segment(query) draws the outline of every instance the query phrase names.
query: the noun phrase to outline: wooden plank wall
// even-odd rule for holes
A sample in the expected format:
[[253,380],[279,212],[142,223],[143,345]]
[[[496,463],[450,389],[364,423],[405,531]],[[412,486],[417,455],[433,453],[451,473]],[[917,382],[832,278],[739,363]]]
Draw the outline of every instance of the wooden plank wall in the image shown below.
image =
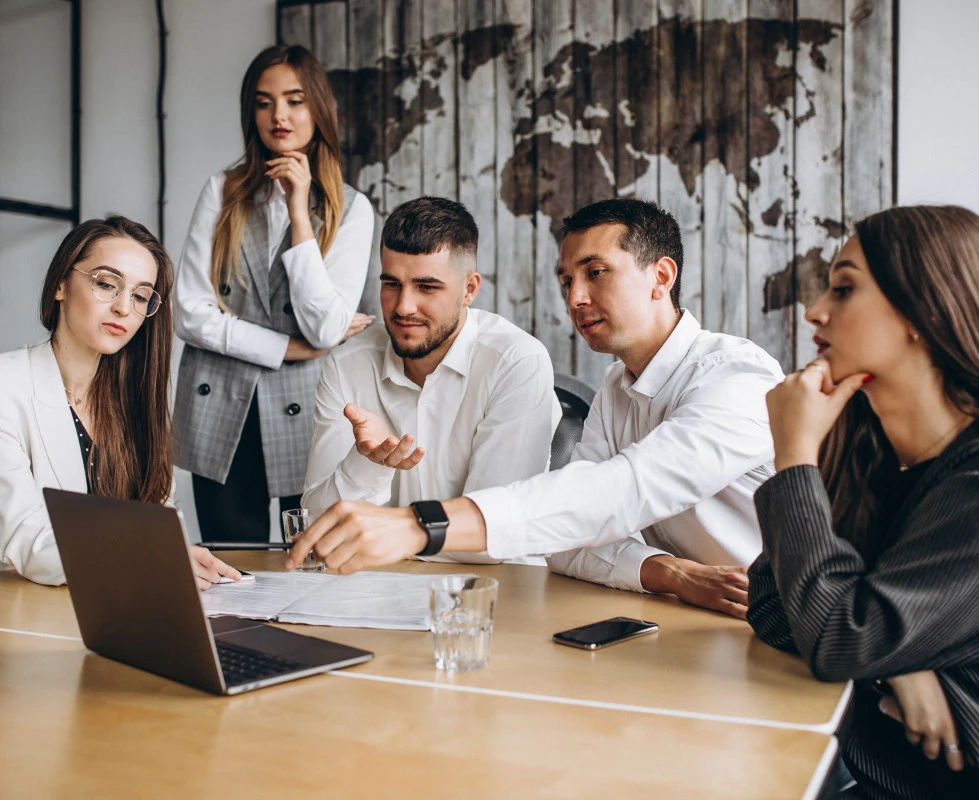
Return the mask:
[[[476,304],[509,318],[547,344],[556,370],[577,375],[597,386],[610,358],[590,352],[572,330],[554,274],[562,217],[595,199],[632,194],[659,202],[678,218],[686,248],[681,298],[705,327],[751,338],[777,357],[787,371],[806,363],[815,353],[803,310],[823,290],[830,262],[855,221],[893,203],[893,72],[894,0],[332,0],[309,2],[279,1],[279,41],[309,46],[322,61],[337,95],[346,179],[371,198],[377,213],[377,235],[388,212],[420,193],[442,195],[465,202],[480,226],[479,266],[485,280]],[[376,246],[362,308],[376,312],[378,261]]]

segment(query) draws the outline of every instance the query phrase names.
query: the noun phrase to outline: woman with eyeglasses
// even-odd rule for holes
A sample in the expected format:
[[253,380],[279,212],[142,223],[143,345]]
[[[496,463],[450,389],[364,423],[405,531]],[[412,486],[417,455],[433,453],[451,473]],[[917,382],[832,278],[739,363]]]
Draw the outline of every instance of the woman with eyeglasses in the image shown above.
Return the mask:
[[325,71],[310,52],[300,46],[275,46],[262,51],[249,66],[242,84],[240,102],[245,155],[231,167],[209,179],[199,197],[180,262],[177,281],[177,334],[187,343],[181,359],[174,416],[178,465],[192,472],[198,522],[204,540],[261,542],[269,539],[269,499],[276,496],[282,509],[299,507],[313,428],[314,397],[320,369],[319,356],[368,324],[371,318],[355,313],[365,285],[375,215],[368,199],[343,183],[335,103]]
[[[149,503],[165,503],[170,497],[173,473],[169,394],[173,323],[169,297],[173,281],[172,262],[158,240],[143,226],[118,215],[82,223],[64,238],[47,271],[40,301],[40,321],[51,334],[49,341],[0,355],[0,560],[34,582],[53,585],[64,583],[65,578],[42,493],[45,486]],[[191,548],[199,587],[204,589],[224,576],[237,581],[241,574],[201,547]]]
[[853,722],[842,739],[843,758],[857,784],[844,797],[880,799],[979,798],[979,586],[979,292],[979,216],[959,206],[891,208],[859,222],[830,269],[828,289],[805,313],[815,328],[819,357],[767,394],[777,473],[755,495],[764,549],[749,571],[749,623],[765,643],[802,656],[817,679],[855,682]]

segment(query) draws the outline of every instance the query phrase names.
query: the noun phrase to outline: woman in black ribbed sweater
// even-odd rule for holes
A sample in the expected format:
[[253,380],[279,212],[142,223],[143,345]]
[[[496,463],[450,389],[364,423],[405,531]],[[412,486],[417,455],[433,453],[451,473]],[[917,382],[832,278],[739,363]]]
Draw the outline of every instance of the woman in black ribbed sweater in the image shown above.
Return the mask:
[[832,266],[829,288],[805,314],[816,327],[819,357],[768,395],[777,474],[755,494],[765,550],[749,570],[749,621],[763,642],[802,655],[817,679],[856,681],[854,727],[843,744],[844,761],[858,783],[853,797],[919,799],[979,796],[979,658],[979,423],[979,216],[959,207],[904,207],[881,212],[860,222]]

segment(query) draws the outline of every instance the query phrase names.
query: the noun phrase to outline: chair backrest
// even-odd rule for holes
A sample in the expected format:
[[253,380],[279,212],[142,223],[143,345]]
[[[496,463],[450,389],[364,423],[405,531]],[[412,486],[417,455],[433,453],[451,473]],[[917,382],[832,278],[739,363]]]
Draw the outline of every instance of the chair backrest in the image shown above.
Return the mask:
[[586,383],[578,378],[555,372],[555,391],[562,408],[562,418],[554,434],[551,445],[550,469],[554,470],[565,466],[570,460],[576,445],[583,434],[584,423],[596,391]]

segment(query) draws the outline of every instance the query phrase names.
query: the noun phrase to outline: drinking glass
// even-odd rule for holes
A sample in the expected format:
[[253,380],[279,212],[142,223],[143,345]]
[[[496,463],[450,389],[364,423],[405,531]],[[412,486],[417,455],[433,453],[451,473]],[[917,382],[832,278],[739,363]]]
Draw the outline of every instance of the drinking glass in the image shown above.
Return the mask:
[[492,635],[494,614],[498,590],[498,580],[470,575],[449,575],[433,579],[429,585],[430,611],[430,628],[432,632],[436,667],[450,673],[471,671],[483,668],[488,664]]
[[[310,516],[307,509],[300,508],[287,510],[282,512],[283,533],[285,542],[291,544],[303,533],[307,530],[314,520]],[[310,551],[302,562],[296,569],[302,571],[325,571],[325,565],[317,559],[314,552]]]

